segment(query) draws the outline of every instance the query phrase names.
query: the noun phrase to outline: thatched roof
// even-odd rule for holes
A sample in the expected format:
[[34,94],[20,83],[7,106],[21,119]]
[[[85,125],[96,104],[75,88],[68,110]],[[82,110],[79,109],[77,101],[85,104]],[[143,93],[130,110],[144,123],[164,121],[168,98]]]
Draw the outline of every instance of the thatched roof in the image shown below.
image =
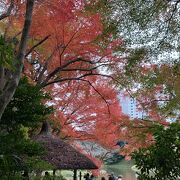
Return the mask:
[[83,154],[79,152],[73,147],[69,145],[69,144],[58,138],[51,135],[49,129],[47,122],[45,123],[44,123],[41,131],[39,135],[38,135],[34,138],[37,142],[41,142],[45,148],[47,152],[46,154],[42,156],[42,159],[48,162],[54,166],[58,169],[97,169],[98,167],[87,157]]

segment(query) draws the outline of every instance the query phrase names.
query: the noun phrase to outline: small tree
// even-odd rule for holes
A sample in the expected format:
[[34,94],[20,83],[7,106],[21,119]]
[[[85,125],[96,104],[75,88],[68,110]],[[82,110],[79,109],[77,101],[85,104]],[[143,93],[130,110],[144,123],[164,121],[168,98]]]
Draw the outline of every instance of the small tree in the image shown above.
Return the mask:
[[155,127],[154,134],[155,143],[149,147],[140,149],[138,151],[134,152],[133,157],[135,161],[137,167],[140,171],[138,174],[138,179],[141,180],[176,180],[179,176],[180,178],[180,124],[178,123],[173,123],[167,128],[162,127],[164,126],[159,126]]

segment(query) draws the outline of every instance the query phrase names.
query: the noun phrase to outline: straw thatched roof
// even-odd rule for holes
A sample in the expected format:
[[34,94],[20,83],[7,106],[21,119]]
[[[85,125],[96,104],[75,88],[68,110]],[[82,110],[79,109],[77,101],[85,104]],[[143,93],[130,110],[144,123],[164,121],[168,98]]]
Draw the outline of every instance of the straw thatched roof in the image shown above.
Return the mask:
[[53,137],[50,132],[49,129],[47,122],[45,123],[47,124],[44,123],[41,131],[39,135],[38,135],[34,138],[37,142],[41,142],[45,148],[47,153],[46,154],[42,156],[42,159],[48,162],[54,166],[58,169],[97,169],[98,167],[87,157],[83,154],[79,152],[74,148],[67,143],[60,139],[56,137]]

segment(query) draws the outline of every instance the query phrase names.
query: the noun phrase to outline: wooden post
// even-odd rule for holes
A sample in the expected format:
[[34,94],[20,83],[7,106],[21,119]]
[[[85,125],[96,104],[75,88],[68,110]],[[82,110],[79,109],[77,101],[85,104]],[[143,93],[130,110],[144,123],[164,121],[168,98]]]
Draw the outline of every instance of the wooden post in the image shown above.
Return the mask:
[[74,171],[73,180],[77,180],[77,169],[74,169]]
[[79,180],[83,179],[82,178],[82,174],[80,170],[79,176]]

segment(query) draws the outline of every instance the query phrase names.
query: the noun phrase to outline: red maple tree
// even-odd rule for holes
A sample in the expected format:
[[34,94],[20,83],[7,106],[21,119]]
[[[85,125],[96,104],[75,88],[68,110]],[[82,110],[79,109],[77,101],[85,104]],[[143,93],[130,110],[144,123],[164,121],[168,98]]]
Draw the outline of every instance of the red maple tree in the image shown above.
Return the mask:
[[[62,0],[36,1],[33,16],[33,20],[30,33],[28,39],[28,47],[26,51],[23,73],[28,76],[32,83],[50,92],[53,99],[50,103],[54,105],[56,110],[53,116],[54,121],[61,127],[61,136],[95,141],[109,148],[113,148],[118,139],[126,140],[130,143],[129,147],[138,147],[137,141],[133,140],[132,136],[136,131],[130,129],[132,122],[122,113],[117,96],[117,92],[114,88],[110,81],[111,80],[112,66],[119,70],[125,62],[124,58],[121,58],[115,51],[118,47],[122,45],[122,40],[118,39],[114,40],[111,33],[104,34],[104,29],[102,21],[102,17],[100,13],[91,13],[84,10],[84,1],[70,0],[66,1]],[[6,34],[7,39],[11,38],[17,41],[14,45],[16,50],[21,32],[26,3],[23,1],[14,1],[15,11],[8,17],[7,21],[3,22],[6,30]],[[59,130],[54,129],[54,133],[58,134]],[[7,0],[7,4],[12,2]]]

